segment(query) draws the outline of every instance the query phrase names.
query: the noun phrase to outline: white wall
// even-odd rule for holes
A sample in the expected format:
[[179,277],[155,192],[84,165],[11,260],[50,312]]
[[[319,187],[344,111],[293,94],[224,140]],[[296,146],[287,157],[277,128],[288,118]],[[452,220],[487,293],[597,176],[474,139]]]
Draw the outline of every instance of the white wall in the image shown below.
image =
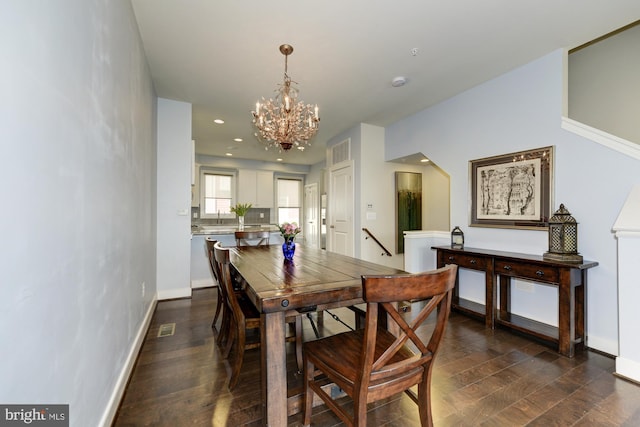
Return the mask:
[[[451,177],[451,225],[468,225],[468,160],[481,158],[550,145],[556,146],[554,211],[563,202],[579,223],[579,250],[585,259],[598,261],[601,265],[589,271],[587,328],[589,346],[613,354],[617,354],[617,288],[616,243],[611,228],[623,203],[633,184],[640,182],[640,162],[560,128],[564,90],[563,84],[566,60],[566,52],[556,51],[397,123],[387,128],[385,158],[391,159],[417,152],[426,154]],[[466,246],[538,254],[543,254],[547,249],[547,233],[542,231],[463,227]],[[532,294],[519,292],[514,293],[514,311],[551,323],[557,322],[556,289],[537,285]]]
[[640,144],[640,128],[638,124],[640,113],[640,24],[632,28],[576,51],[569,55],[569,117],[632,142]]
[[191,104],[159,98],[158,103],[158,135],[157,232],[157,281],[158,299],[166,299],[191,296],[190,270],[191,248],[191,184],[192,180],[191,165],[192,152],[191,125]]
[[619,304],[619,356],[616,360],[616,373],[640,383],[640,341],[638,341],[638,325],[640,321],[640,313],[637,308],[637,302],[640,297],[639,276],[637,269],[637,265],[640,254],[640,185],[636,185],[627,199],[613,228],[618,241],[619,294],[618,298]]
[[[385,128],[366,124],[360,124],[329,141],[328,158],[330,158],[330,147],[350,137],[351,143],[351,157],[354,162],[354,223],[355,257],[400,269],[404,269],[404,254],[396,254],[396,228],[395,171],[423,173],[423,223],[426,222],[427,211],[426,207],[446,201],[446,206],[439,209],[448,213],[448,182],[446,190],[440,188],[446,180],[441,173],[432,174],[433,166],[421,166],[385,161],[384,155],[385,139]],[[363,227],[368,228],[388,251],[392,253],[391,257],[381,255],[384,251],[362,231]],[[329,193],[329,205],[332,198]]]
[[[0,19],[0,187],[3,203],[0,219],[1,250],[0,265],[0,403],[70,403],[71,426],[95,426],[108,419],[118,402],[117,390],[127,378],[126,366],[145,332],[144,323],[150,316],[155,292],[155,190],[154,91],[129,1],[93,2],[60,0],[55,2],[17,1],[3,2]],[[146,285],[146,296],[142,298],[141,283]]]

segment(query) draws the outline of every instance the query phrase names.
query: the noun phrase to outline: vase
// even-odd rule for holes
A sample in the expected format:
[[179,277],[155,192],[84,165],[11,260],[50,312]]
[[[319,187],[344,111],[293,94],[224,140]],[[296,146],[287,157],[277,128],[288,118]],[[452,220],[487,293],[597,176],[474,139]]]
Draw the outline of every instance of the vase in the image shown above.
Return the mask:
[[245,217],[243,216],[238,216],[238,229],[241,231],[245,230],[244,229],[244,223]]
[[288,261],[292,261],[294,256],[295,250],[295,242],[292,240],[284,240],[286,241],[282,244],[282,248],[284,259]]

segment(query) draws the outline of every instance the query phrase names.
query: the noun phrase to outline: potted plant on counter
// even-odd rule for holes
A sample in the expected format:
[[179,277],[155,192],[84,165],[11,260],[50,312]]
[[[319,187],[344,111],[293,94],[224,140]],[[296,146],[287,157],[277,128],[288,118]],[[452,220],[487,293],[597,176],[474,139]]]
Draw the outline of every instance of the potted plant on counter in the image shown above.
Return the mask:
[[252,203],[237,203],[236,205],[231,207],[230,210],[235,213],[238,217],[238,226],[239,230],[243,230],[244,228],[244,219],[245,215],[250,208],[252,207]]

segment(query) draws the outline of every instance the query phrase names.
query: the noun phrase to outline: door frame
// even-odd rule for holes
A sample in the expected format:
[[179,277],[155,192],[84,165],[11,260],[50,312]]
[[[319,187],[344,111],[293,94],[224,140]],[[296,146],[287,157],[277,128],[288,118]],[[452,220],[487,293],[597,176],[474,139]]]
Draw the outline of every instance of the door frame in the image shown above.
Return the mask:
[[327,250],[333,252],[334,252],[334,231],[335,229],[333,225],[334,217],[333,206],[336,204],[333,202],[335,195],[332,194],[333,181],[333,177],[336,172],[343,169],[350,169],[351,175],[351,191],[352,199],[349,203],[345,203],[345,205],[350,207],[351,223],[350,249],[351,253],[350,256],[355,256],[355,191],[354,162],[351,160],[347,160],[331,166],[329,170],[329,179],[327,195],[327,221],[328,225],[327,240]]

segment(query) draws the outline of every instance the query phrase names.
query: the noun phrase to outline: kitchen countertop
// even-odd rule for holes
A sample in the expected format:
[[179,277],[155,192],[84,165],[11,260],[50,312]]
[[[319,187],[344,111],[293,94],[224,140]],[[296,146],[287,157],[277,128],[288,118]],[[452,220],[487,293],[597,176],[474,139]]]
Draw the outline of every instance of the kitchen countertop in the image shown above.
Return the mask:
[[[194,235],[226,235],[233,234],[239,230],[238,226],[230,224],[231,225],[200,225],[196,227],[192,227],[191,232]],[[263,224],[259,225],[245,225],[243,231],[263,231],[278,232],[279,230],[277,226],[269,224]]]

